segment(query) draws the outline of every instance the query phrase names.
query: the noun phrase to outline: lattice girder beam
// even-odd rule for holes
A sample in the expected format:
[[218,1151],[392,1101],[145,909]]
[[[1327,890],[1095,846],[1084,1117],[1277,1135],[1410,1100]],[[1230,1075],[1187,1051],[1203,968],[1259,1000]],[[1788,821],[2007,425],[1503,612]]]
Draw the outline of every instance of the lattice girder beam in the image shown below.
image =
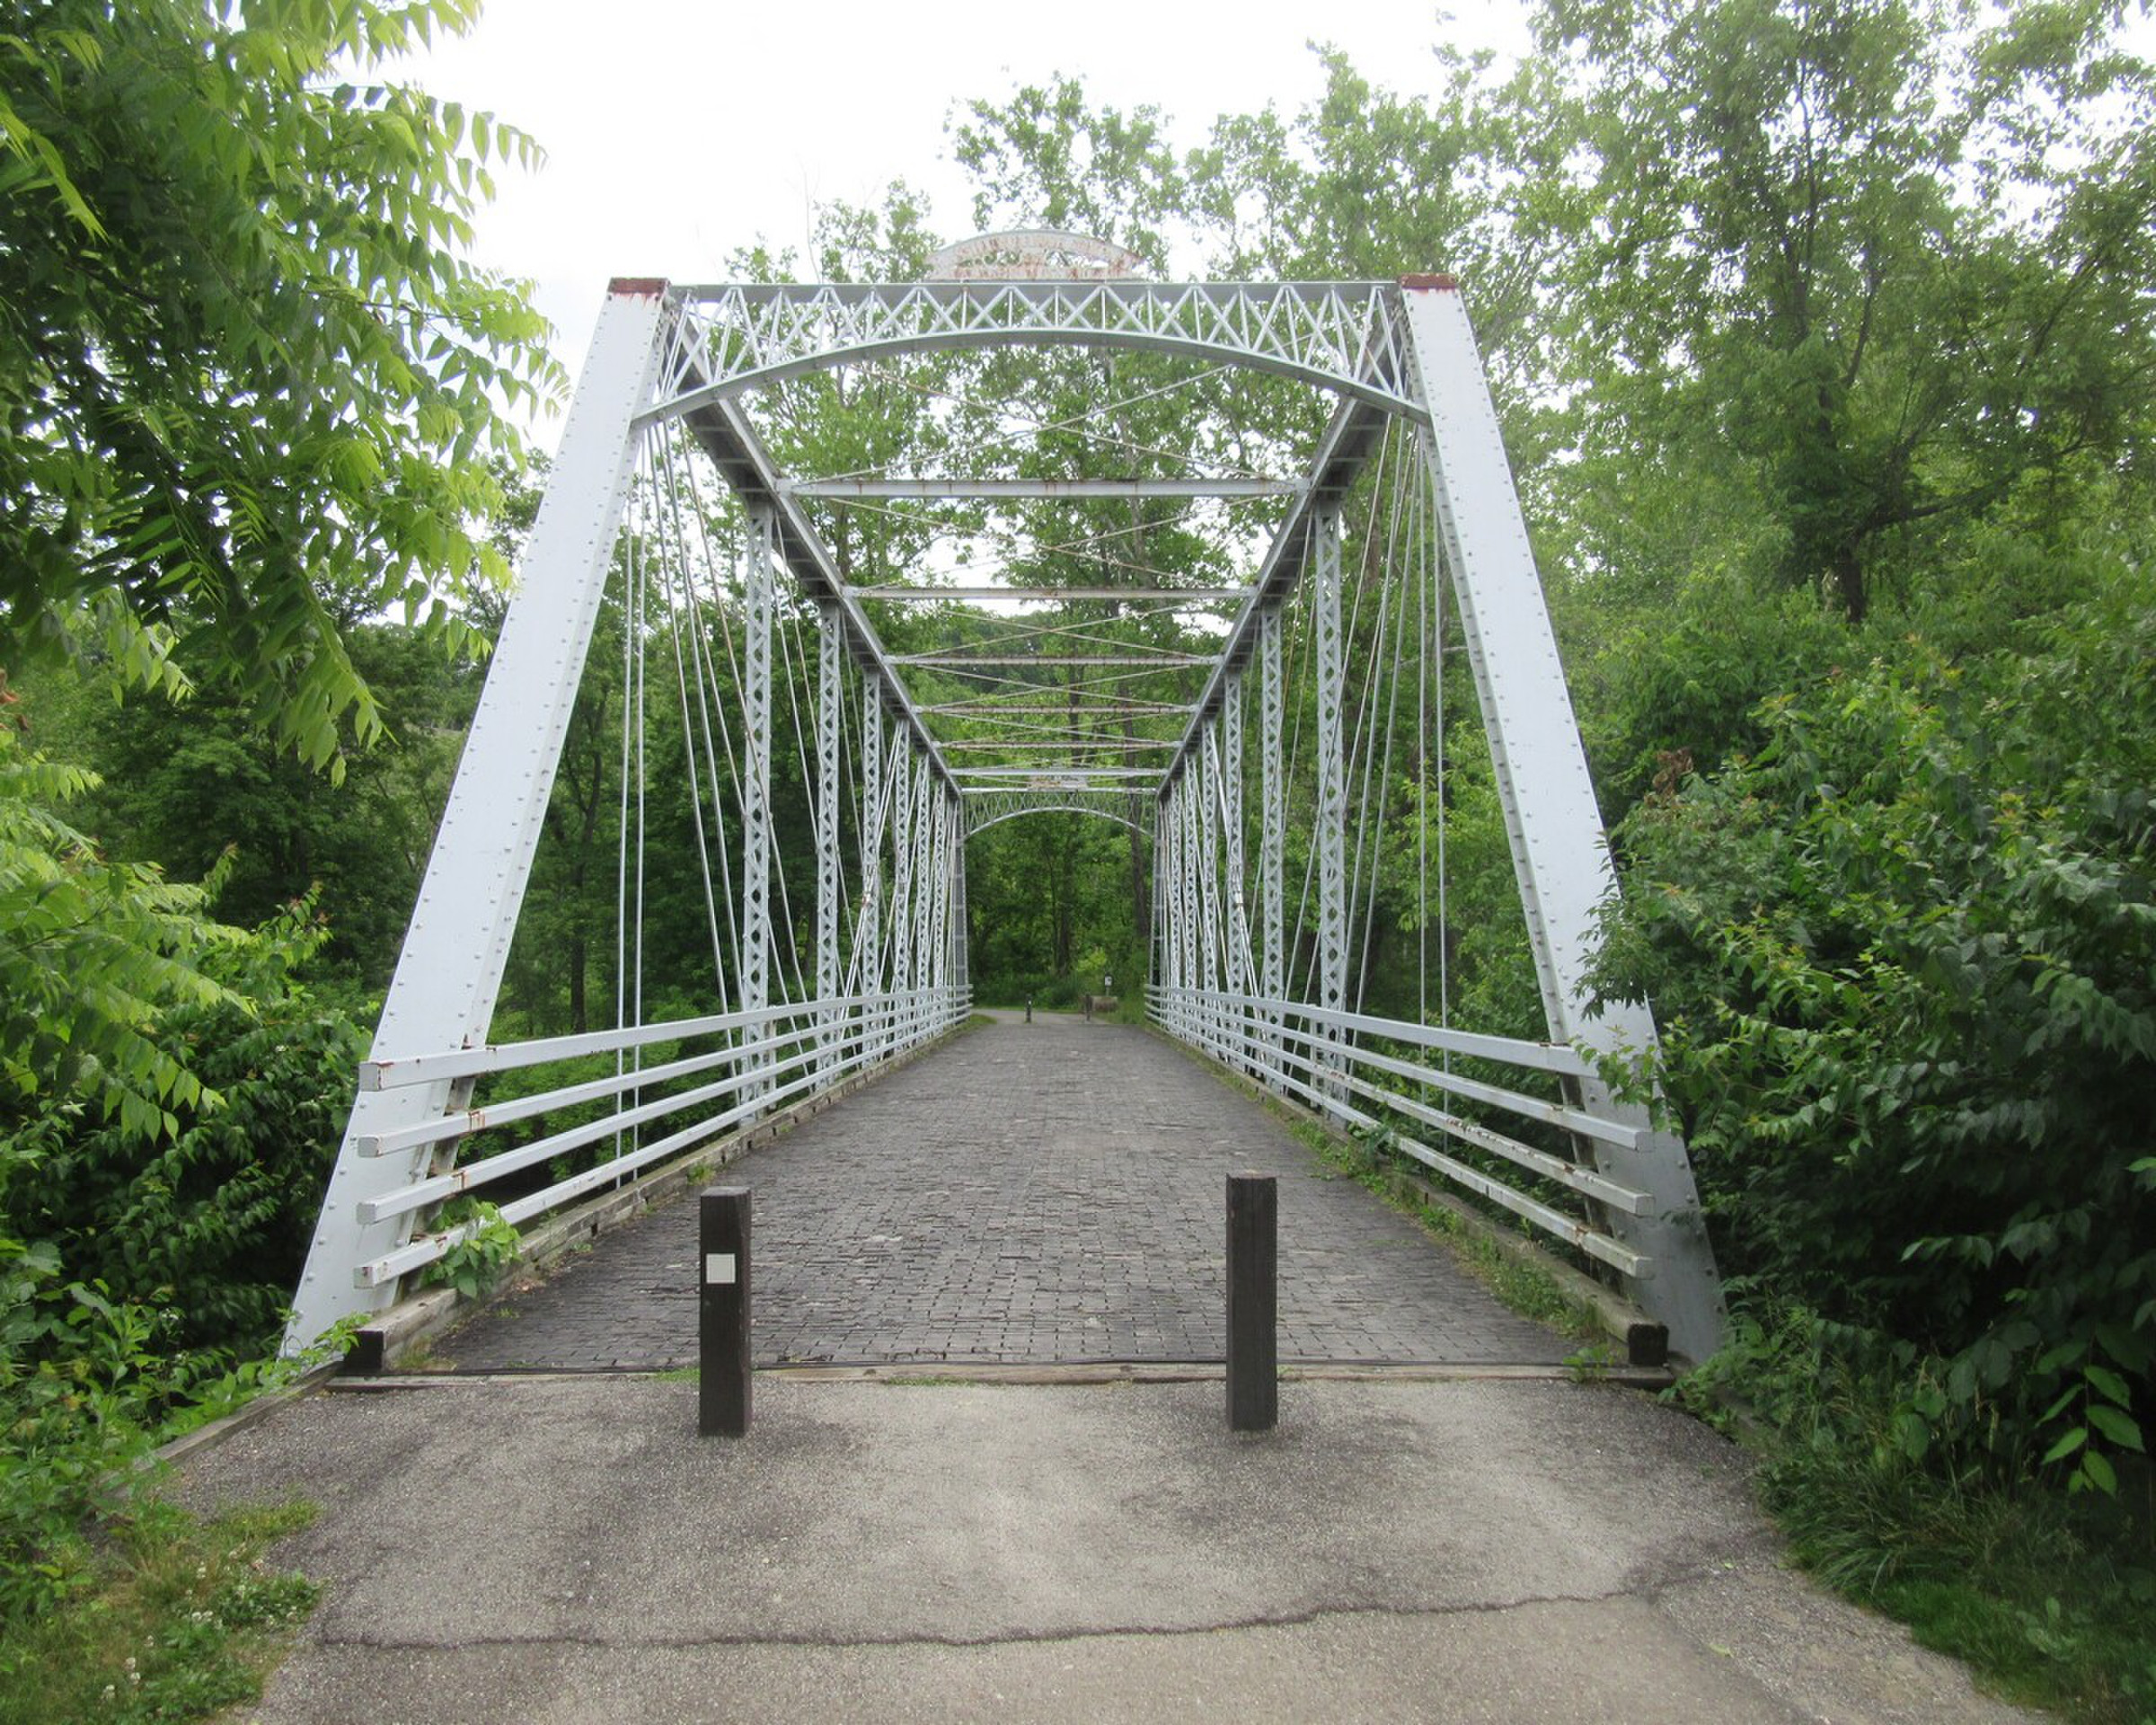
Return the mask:
[[902,736],[893,740],[889,767],[893,869],[888,940],[891,951],[891,991],[903,997],[914,985],[912,961],[913,950],[911,916],[914,873],[914,849],[912,840],[913,783],[908,739]]
[[1423,403],[1403,387],[1398,288],[1393,283],[1171,283],[1058,280],[849,284],[736,284],[675,288],[693,340],[683,344],[674,391],[644,416],[651,421],[687,413],[806,372],[904,355],[1018,346],[1068,345],[1176,353],[1294,378],[1389,411],[1419,419]]
[[[883,854],[887,801],[883,731],[883,695],[872,680],[863,689],[861,752],[862,817],[859,833],[862,887],[854,932],[854,989],[863,996],[879,994],[884,974],[881,919],[885,872]],[[879,1038],[874,1026],[864,1027],[864,1038],[873,1045]]]
[[1345,656],[1342,629],[1341,524],[1338,510],[1326,510],[1314,523],[1307,584],[1313,618],[1317,766],[1317,785],[1312,842],[1317,850],[1318,931],[1317,1004],[1338,1012],[1345,1007],[1348,952],[1345,842],[1347,804],[1345,766]]
[[[1277,1000],[1285,995],[1285,818],[1286,786],[1283,751],[1284,703],[1281,615],[1277,606],[1265,612],[1259,623],[1259,658],[1260,686],[1260,936],[1259,992],[1264,999]],[[1265,1023],[1272,1044],[1277,1047],[1279,1026],[1278,1014],[1268,1012]]]
[[[817,607],[818,671],[817,720],[817,760],[816,834],[817,870],[816,922],[817,998],[835,1003],[841,993],[840,955],[841,933],[840,732],[844,702],[843,638],[836,610],[828,604]],[[836,1036],[836,1007],[827,1005],[819,1047],[826,1068],[840,1057]]]

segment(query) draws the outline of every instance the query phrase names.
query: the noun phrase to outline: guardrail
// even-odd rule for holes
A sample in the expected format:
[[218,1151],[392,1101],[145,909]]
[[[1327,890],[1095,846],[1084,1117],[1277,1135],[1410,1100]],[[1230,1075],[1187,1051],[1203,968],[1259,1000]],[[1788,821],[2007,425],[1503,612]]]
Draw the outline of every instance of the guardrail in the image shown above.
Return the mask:
[[[361,1223],[430,1214],[448,1200],[614,1139],[614,1153],[497,1206],[501,1218],[517,1225],[827,1089],[910,1049],[961,1022],[971,1010],[971,988],[962,986],[819,1000],[570,1036],[369,1059],[358,1068],[362,1091],[449,1082],[452,1105],[437,1119],[357,1141],[361,1157],[411,1155],[418,1171],[407,1182],[358,1205]],[[358,1286],[377,1287],[427,1267],[473,1235],[482,1224],[468,1220],[439,1230],[416,1232],[407,1243],[357,1268]],[[614,1073],[471,1103],[477,1081],[609,1054],[617,1057]],[[472,1159],[462,1158],[464,1144],[562,1110],[610,1101],[612,1110]],[[711,1045],[643,1066],[641,1053],[656,1045]],[[706,1075],[710,1080],[648,1100],[645,1092]],[[642,1138],[644,1128],[682,1120],[654,1141]]]
[[[1588,1077],[1592,1068],[1571,1047],[1454,1031],[1290,1001],[1148,985],[1149,1013],[1162,1029],[1224,1064],[1348,1128],[1387,1132],[1393,1148],[1454,1184],[1523,1218],[1534,1227],[1634,1278],[1651,1275],[1653,1261],[1594,1224],[1437,1146],[1446,1140],[1471,1147],[1606,1209],[1639,1216],[1654,1211],[1651,1197],[1444,1105],[1456,1101],[1632,1150],[1642,1141],[1643,1128],[1606,1119],[1564,1101],[1538,1096],[1357,1043],[1358,1037],[1443,1056],[1456,1056],[1556,1079]],[[1428,1142],[1401,1127],[1427,1128]]]

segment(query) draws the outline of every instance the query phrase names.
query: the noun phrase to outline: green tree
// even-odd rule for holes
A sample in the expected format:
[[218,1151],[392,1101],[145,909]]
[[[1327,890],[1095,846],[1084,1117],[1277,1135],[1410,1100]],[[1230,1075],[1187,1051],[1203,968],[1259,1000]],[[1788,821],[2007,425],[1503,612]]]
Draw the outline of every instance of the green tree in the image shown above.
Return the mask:
[[473,0],[204,7],[172,0],[52,0],[0,37],[0,653],[103,651],[136,682],[183,685],[177,641],[234,685],[287,746],[315,765],[335,761],[343,720],[365,740],[378,725],[375,701],[342,641],[349,619],[399,607],[454,634],[461,625],[440,600],[506,571],[476,525],[502,501],[491,456],[517,456],[518,435],[499,409],[552,392],[558,375],[523,291],[460,256],[493,160],[533,158],[521,135],[380,77],[385,60],[435,31],[466,28]]
[[[1838,677],[1811,698],[1770,700],[1759,756],[1649,797],[1621,832],[1636,858],[1603,974],[1611,992],[1653,996],[1666,1026],[1663,1084],[1683,1119],[1726,1266],[1756,1294],[1807,1307],[1867,1340],[1937,1362],[1938,1394],[1920,1394],[1912,1411],[1940,1434],[1982,1446],[2009,1475],[2028,1465],[2032,1433],[2081,1419],[2081,1384],[2123,1370],[2147,1408],[2156,1344],[2156,1158],[2150,1158],[2143,1101],[2156,1070],[2156,890],[2152,890],[2156,632],[2143,575],[2120,568],[2098,600],[2063,612],[2035,652],[2000,650],[1952,668],[1922,650]],[[2140,1448],[2139,1434],[2099,1409],[2114,1446]],[[2075,1464],[2108,1491],[2111,1465],[2100,1455]]]
[[1557,0],[1541,16],[1541,45],[1561,103],[1548,119],[1577,143],[1574,164],[1520,201],[1521,228],[1568,260],[1560,288],[1583,451],[1584,553],[1609,567],[1638,557],[1641,494],[1666,486],[1677,553],[1720,513],[1742,527],[1720,543],[1779,579],[1825,589],[1851,621],[1861,621],[1885,581],[1937,557],[1943,527],[1994,514],[2040,485],[2055,518],[2060,492],[2147,463],[2156,417],[2156,73],[2117,41],[2117,7],[2093,0],[2013,6],[1983,28],[1941,0]]
[[[182,703],[139,694],[117,701],[105,679],[94,679],[71,702],[66,677],[48,678],[39,691],[37,735],[48,752],[81,761],[103,781],[83,802],[79,820],[116,859],[161,864],[180,879],[199,879],[231,851],[217,903],[225,919],[252,927],[310,892],[316,895],[330,936],[314,972],[331,968],[368,991],[386,985],[421,876],[462,738],[478,692],[478,670],[468,655],[446,656],[438,642],[400,624],[364,623],[345,631],[350,660],[392,716],[367,744],[345,737],[346,780],[334,791],[256,723],[234,691],[209,677]],[[192,650],[181,648],[180,663],[195,664]],[[74,709],[56,724],[54,707]]]

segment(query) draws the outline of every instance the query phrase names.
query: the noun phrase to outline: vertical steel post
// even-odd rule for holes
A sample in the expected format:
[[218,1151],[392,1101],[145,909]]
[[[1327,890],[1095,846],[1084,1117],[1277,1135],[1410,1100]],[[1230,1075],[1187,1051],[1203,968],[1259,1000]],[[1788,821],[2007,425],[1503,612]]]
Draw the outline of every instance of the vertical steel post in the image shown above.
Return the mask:
[[950,885],[950,794],[944,787],[937,786],[933,794],[933,833],[932,874],[934,889],[929,944],[931,985],[935,994],[931,1005],[935,1022],[940,1026],[948,1013],[944,995],[949,978],[947,934]]
[[[1459,292],[1448,284],[1418,281],[1404,289],[1410,376],[1431,411],[1428,452],[1440,539],[1453,581],[1552,1039],[1587,1050],[1652,1053],[1657,1038],[1650,1011],[1642,1004],[1613,1003],[1597,1013],[1589,1007],[1585,971],[1596,942],[1596,908],[1615,889],[1614,871],[1496,413]],[[1592,1139],[1587,1146],[1599,1171],[1656,1200],[1649,1215],[1603,1212],[1612,1234],[1654,1261],[1654,1276],[1632,1283],[1634,1298],[1668,1330],[1672,1348],[1697,1361],[1719,1348],[1725,1320],[1719,1280],[1684,1146],[1674,1134],[1656,1128],[1644,1106],[1620,1102],[1597,1078],[1580,1082],[1580,1100],[1598,1115],[1640,1128],[1636,1149]]]
[[[756,508],[749,512],[743,580],[743,650],[744,768],[742,777],[742,914],[741,1008],[745,1013],[759,1013],[769,1004],[772,939],[770,904],[772,851],[770,776],[773,701],[772,634],[775,605],[773,588],[776,522],[769,509]],[[764,1094],[769,1055],[756,1056],[744,1080],[743,1097],[752,1099]],[[745,1031],[746,1041],[762,1040],[769,1031],[758,1024]]]
[[[1341,518],[1337,509],[1328,508],[1314,518],[1308,580],[1314,614],[1318,781],[1313,841],[1318,849],[1319,951],[1317,1004],[1335,1012],[1344,1010],[1348,954],[1345,854],[1346,807],[1344,715],[1345,659],[1341,612]],[[1321,1055],[1324,1066],[1338,1071],[1338,1056]],[[1323,1087],[1329,1095],[1340,1094],[1337,1081],[1328,1079]],[[1327,1031],[1328,1040],[1341,1034],[1337,1029]]]
[[886,1052],[896,1052],[901,1042],[903,1003],[913,986],[911,915],[913,880],[911,739],[903,733],[894,739],[890,768],[892,808],[893,874],[889,939],[891,949],[891,995],[888,1008],[888,1025],[884,1044]]
[[[1173,837],[1171,792],[1165,791],[1155,800],[1153,889],[1153,980],[1163,992],[1174,986],[1173,937],[1171,884],[1172,877]],[[1171,1010],[1163,1000],[1161,1015],[1163,1025],[1168,1022]]]
[[954,791],[952,796],[953,854],[953,915],[951,970],[954,991],[954,1007],[964,1003],[970,988],[968,909],[966,880],[967,836],[964,802]]
[[[602,306],[543,500],[520,562],[519,581],[489,668],[371,1048],[373,1058],[464,1046],[486,1038],[590,641],[638,444],[632,423],[647,401],[668,310],[662,281],[615,281]],[[440,1117],[450,1099],[446,1083],[358,1092],[320,1214],[282,1346],[300,1352],[339,1320],[383,1310],[396,1299],[397,1285],[359,1286],[359,1267],[408,1243],[415,1216],[409,1211],[362,1225],[358,1208],[428,1172],[434,1146],[395,1156],[361,1156],[363,1140]]]
[[1184,929],[1180,929],[1185,903],[1179,875],[1184,858],[1184,833],[1175,801],[1175,785],[1169,785],[1160,795],[1160,848],[1153,865],[1153,934],[1159,951],[1160,986],[1167,994],[1159,1019],[1171,1031],[1182,1009],[1175,995],[1184,984]]
[[1243,711],[1241,675],[1232,675],[1224,687],[1221,722],[1221,791],[1226,919],[1225,986],[1228,993],[1231,1061],[1239,1069],[1248,1070],[1250,975],[1248,966],[1250,941],[1245,894],[1245,853],[1243,822]]
[[1184,1033],[1195,1042],[1201,1039],[1201,1020],[1206,1005],[1198,995],[1206,974],[1198,969],[1198,783],[1197,780],[1197,761],[1189,761],[1177,784],[1184,809],[1184,1000],[1187,1004]]
[[818,1065],[826,1077],[841,1057],[841,1010],[835,1004],[840,992],[840,720],[844,696],[842,641],[838,607],[826,602],[818,609],[817,809],[816,838],[817,866],[817,994],[823,1005],[819,1011]]
[[1215,726],[1209,724],[1205,730],[1198,768],[1199,818],[1199,881],[1201,968],[1205,995],[1205,1028],[1208,1049],[1216,1058],[1222,1055],[1222,986],[1220,967],[1220,882],[1218,835],[1219,768]]
[[861,904],[854,932],[854,992],[860,1014],[861,1055],[864,1064],[873,1061],[880,1046],[878,1027],[882,972],[881,905],[883,892],[884,772],[881,692],[864,678],[862,745]]
[[933,886],[931,852],[932,827],[931,795],[932,767],[925,750],[918,755],[915,778],[914,895],[915,1000],[910,1012],[908,1043],[919,1040],[926,1022],[927,1005],[926,991],[931,986],[930,931]]
[[[1277,1002],[1284,995],[1285,862],[1285,811],[1286,798],[1283,750],[1284,707],[1281,614],[1277,607],[1265,614],[1259,624],[1260,707],[1260,859],[1261,927],[1259,992],[1266,1000]],[[1269,1005],[1265,1013],[1268,1057],[1277,1067],[1281,1046],[1279,1009]],[[1280,1084],[1277,1077],[1267,1080],[1277,1090]]]

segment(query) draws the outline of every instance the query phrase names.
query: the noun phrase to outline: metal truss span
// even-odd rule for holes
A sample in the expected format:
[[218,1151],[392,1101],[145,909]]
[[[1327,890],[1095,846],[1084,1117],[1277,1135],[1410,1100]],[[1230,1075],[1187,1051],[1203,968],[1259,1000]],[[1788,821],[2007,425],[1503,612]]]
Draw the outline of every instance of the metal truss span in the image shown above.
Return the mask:
[[[1694,1360],[1719,1345],[1720,1288],[1683,1143],[1604,1077],[1610,1057],[1654,1050],[1647,1005],[1595,1006],[1586,978],[1613,871],[1517,497],[1462,297],[1448,277],[1377,283],[1171,284],[1035,276],[871,285],[614,283],[601,314],[320,1215],[286,1345],[377,1312],[485,1224],[461,1201],[494,1197],[503,1219],[526,1224],[882,1065],[962,1021],[971,1004],[968,841],[1017,818],[1074,812],[1130,828],[1154,1024],[1233,1072],[1403,1157],[1621,1283]],[[895,410],[873,468],[794,472],[847,442],[787,418],[858,407],[836,382],[773,387],[817,370],[970,349],[1075,346],[1195,357],[1321,391],[1328,405],[1252,459],[1238,389],[1175,394],[1208,370],[1126,361],[1038,368],[1127,383],[1078,419],[1164,399],[1214,416],[1204,435],[1142,446],[1123,429],[976,451],[950,446],[951,424],[991,444],[1025,419],[1000,396],[968,420],[927,408],[914,443]],[[496,1026],[502,981],[594,638],[606,640],[621,736],[614,915],[593,1010]],[[1485,753],[1506,835],[1547,1039],[1458,1022],[1447,845],[1462,794],[1454,748]],[[937,536],[953,523],[1030,510],[1042,527],[953,553]],[[673,846],[664,926],[643,900],[647,838]],[[914,403],[986,368],[928,358]],[[898,523],[867,564],[848,510]],[[1145,534],[1164,526],[1203,553],[1149,558]]]
[[668,389],[643,418],[663,420],[809,370],[910,353],[1004,346],[1082,345],[1189,354],[1286,376],[1411,417],[1423,417],[1426,407],[1409,385],[1397,283],[1155,283],[1117,279],[1087,281],[936,281],[897,284],[744,284],[677,288],[683,344]]

